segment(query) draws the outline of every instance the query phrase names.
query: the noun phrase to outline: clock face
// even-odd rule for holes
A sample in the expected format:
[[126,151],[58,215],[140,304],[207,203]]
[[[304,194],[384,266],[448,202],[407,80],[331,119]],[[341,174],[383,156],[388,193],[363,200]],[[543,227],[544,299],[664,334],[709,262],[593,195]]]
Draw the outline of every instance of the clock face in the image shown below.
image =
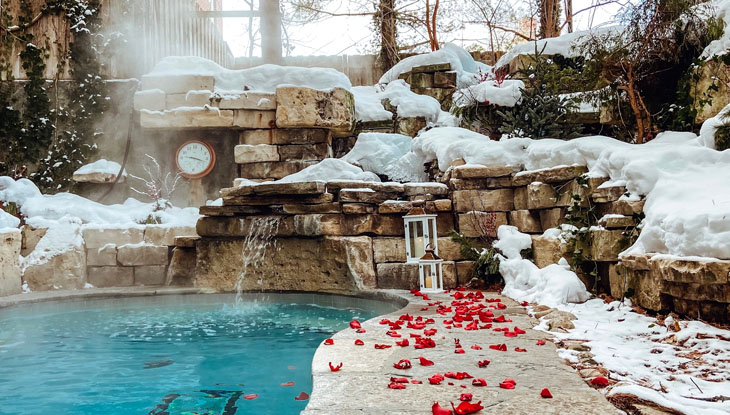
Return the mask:
[[190,178],[196,178],[205,176],[211,171],[215,163],[215,154],[212,148],[206,143],[199,141],[191,141],[182,145],[178,150],[176,156],[176,163],[183,176]]

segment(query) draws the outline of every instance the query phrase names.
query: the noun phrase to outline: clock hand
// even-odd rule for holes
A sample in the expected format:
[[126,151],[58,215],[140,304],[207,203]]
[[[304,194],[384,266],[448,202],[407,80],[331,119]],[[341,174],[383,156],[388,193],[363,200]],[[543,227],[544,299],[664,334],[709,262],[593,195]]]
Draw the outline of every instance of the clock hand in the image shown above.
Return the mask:
[[191,159],[197,160],[203,162],[201,161],[205,161],[204,160],[194,157],[190,156]]

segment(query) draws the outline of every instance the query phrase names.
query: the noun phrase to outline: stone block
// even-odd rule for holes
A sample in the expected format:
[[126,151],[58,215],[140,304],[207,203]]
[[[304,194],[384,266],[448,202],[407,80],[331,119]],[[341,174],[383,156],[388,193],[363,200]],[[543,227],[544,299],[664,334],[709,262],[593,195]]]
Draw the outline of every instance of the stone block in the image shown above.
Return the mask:
[[88,282],[96,288],[117,287],[125,287],[134,285],[134,267],[104,266],[90,266],[88,269]]
[[389,236],[398,236],[404,234],[404,228],[403,219],[397,216],[368,214],[364,215],[322,214],[314,214],[312,215],[298,215],[294,217],[294,223],[296,234],[303,236],[317,236],[321,235],[342,236],[366,235]]
[[166,107],[166,94],[160,90],[149,90],[145,91],[139,91],[135,93],[133,100],[133,106],[136,111],[144,110],[155,111],[163,111]]
[[144,232],[144,243],[161,246],[175,246],[177,237],[196,237],[195,228],[194,226],[180,226],[158,225],[146,225]]
[[331,143],[331,135],[329,131],[325,129],[300,128],[288,129],[274,128],[276,129],[262,129],[242,131],[239,139],[241,144],[247,144],[251,145],[262,144],[286,145],[299,144]]
[[146,75],[142,76],[141,86],[141,90],[158,89],[163,91],[168,94],[181,93],[185,93],[189,91],[195,91],[202,90],[213,91],[215,86],[215,80],[214,76],[204,75],[183,74],[179,75],[164,74],[166,75]]
[[378,208],[378,213],[385,214],[405,214],[414,207],[412,201],[403,201],[389,200],[380,204]]
[[459,261],[455,263],[457,276],[457,286],[464,286],[469,283],[471,279],[475,277],[474,270],[474,261]]
[[705,260],[683,260],[659,256],[655,256],[649,262],[651,272],[656,274],[662,280],[678,283],[701,284],[727,284],[730,279],[730,260],[707,259]]
[[282,161],[297,160],[322,160],[326,158],[331,158],[333,155],[331,146],[326,143],[317,143],[319,144],[295,145],[284,145],[278,146],[278,151]]
[[[71,179],[75,182],[80,183],[91,183],[98,184],[113,183],[116,179],[118,173],[104,172],[92,172],[94,173],[73,174]],[[125,175],[122,175],[117,183],[123,183],[125,180]]]
[[522,187],[518,187],[514,189],[513,194],[514,192],[514,210],[523,210],[528,209],[528,202],[527,204],[528,196],[527,187],[523,186]]
[[557,193],[556,191],[551,184],[534,182],[527,185],[527,209],[534,210],[538,209],[551,208],[556,207]]
[[[457,242],[453,241],[450,236],[439,237],[437,242],[438,246],[438,256],[447,261],[457,261],[466,260],[461,256],[460,246]],[[473,240],[471,245],[479,251],[483,248],[487,247],[486,243],[480,240]]]
[[561,258],[567,258],[569,254],[569,247],[567,243],[563,242],[558,238],[553,238],[540,235],[532,235],[533,262],[540,268],[544,268],[549,265],[558,263]]
[[354,96],[348,91],[339,87],[326,91],[315,90],[308,88],[291,86],[293,87],[280,87],[276,89],[277,108],[276,113],[276,126],[280,128],[303,127],[313,127],[324,128],[340,132],[348,132],[353,130],[355,125],[355,117]]
[[398,118],[396,121],[396,125],[395,132],[399,134],[405,135],[411,137],[415,137],[418,133],[420,131],[426,127],[427,123],[425,117],[420,116],[418,117],[414,117]]
[[597,203],[607,203],[616,201],[627,192],[625,186],[612,186],[610,187],[600,187],[594,190],[591,195],[592,200]]
[[503,177],[494,177],[482,179],[450,179],[448,182],[450,188],[454,190],[472,190],[495,189],[512,188],[512,180],[510,176],[505,176]]
[[23,271],[23,279],[32,291],[43,291],[57,289],[82,289],[87,280],[86,252],[81,248],[74,248],[49,258],[46,262],[40,263],[36,263],[27,267]]
[[452,195],[455,212],[467,212],[475,210],[480,211],[511,211],[514,207],[514,197],[512,189],[495,189],[491,190],[470,190],[454,191]]
[[452,289],[458,286],[458,280],[456,264],[454,261],[444,261],[442,267],[442,280],[444,289]]
[[82,228],[82,235],[87,249],[100,248],[108,244],[120,245],[135,244],[142,242],[144,238],[144,227],[140,226],[139,227],[123,228],[98,228],[86,227]]
[[619,264],[614,267],[609,269],[609,279],[611,295],[618,299],[622,298],[625,294],[634,294],[630,297],[634,303],[650,310],[657,311],[665,310],[667,307],[662,295],[663,283],[656,273],[649,271],[633,270]]
[[[176,236],[174,239],[174,246],[182,248],[195,248],[196,245],[200,238],[199,236]],[[192,230],[195,232],[195,228],[193,226]]]
[[357,236],[355,237],[330,237],[329,239],[335,243],[344,244],[346,255],[346,262],[349,273],[359,289],[373,289],[377,287],[377,279],[374,258],[373,238],[366,236]]
[[371,203],[376,204],[385,202],[385,201],[393,198],[393,194],[384,193],[365,188],[366,189],[342,189],[339,193],[339,201],[343,203],[347,202],[364,203]]
[[245,92],[239,95],[224,95],[217,104],[218,107],[222,109],[237,109],[260,110],[276,110],[276,95],[271,93],[253,92]]
[[21,270],[19,264],[23,237],[20,231],[14,231],[12,232],[0,233],[0,297],[17,294],[21,293]]
[[557,199],[554,206],[563,207],[567,207],[571,206],[575,203],[582,207],[589,207],[590,197],[593,190],[590,188],[588,183],[583,185],[579,184],[577,180],[572,180],[557,188]]
[[467,237],[482,237],[483,233],[490,237],[496,237],[496,231],[499,226],[508,224],[506,212],[497,212],[491,213],[485,212],[473,211],[468,213],[458,214],[458,227],[460,233]]
[[23,256],[27,256],[33,251],[40,240],[46,233],[48,229],[46,228],[37,228],[26,224],[21,230],[22,236],[22,244],[20,254]]
[[618,254],[627,248],[628,248],[629,244],[628,238],[623,235],[623,231],[619,230],[592,230],[590,233],[590,242],[591,240],[590,255],[591,259],[595,261],[618,261]]
[[199,109],[180,109],[161,112],[153,112],[145,110],[140,111],[140,125],[144,128],[149,128],[153,129],[162,128],[228,128],[233,126],[234,117],[232,110],[219,110],[216,108],[201,108]]
[[243,185],[230,188],[225,188],[220,191],[220,196],[239,196],[256,195],[267,196],[296,195],[311,196],[324,194],[326,191],[326,186],[324,182],[320,181],[312,181],[310,182],[300,182],[284,183],[280,182],[264,183],[253,185]]
[[444,184],[440,183],[426,182],[428,183],[404,183],[404,195],[406,196],[429,195],[427,194],[439,196],[447,195],[449,191],[449,187]]
[[708,119],[717,115],[726,105],[730,103],[730,92],[728,86],[729,66],[721,59],[714,59],[705,61],[700,65],[696,65],[692,75],[697,77],[697,82],[693,83],[690,96],[694,97],[692,108],[696,110],[697,114],[695,120],[695,124],[699,125]]
[[[202,237],[240,237],[249,235],[253,229],[261,226],[271,217],[267,216],[244,216],[240,217],[203,217],[199,219],[196,225],[196,233]],[[295,234],[294,221],[294,217],[290,216],[279,217],[279,222],[275,227],[277,236],[291,236]]]
[[241,177],[253,179],[280,179],[292,174],[296,173],[312,165],[317,164],[317,161],[282,161],[278,162],[265,162],[241,164],[240,169]]
[[141,243],[139,244],[129,244],[119,246],[117,252],[117,259],[118,263],[124,266],[159,265],[168,265],[168,246],[158,246]]
[[437,87],[456,87],[457,83],[457,72],[434,72],[434,80],[433,84]]
[[250,110],[221,110],[224,111],[233,111],[233,120],[232,125],[236,127],[251,129],[261,129],[274,128],[276,125],[276,111],[266,110],[268,111]]
[[631,216],[642,212],[645,200],[636,201],[620,200],[607,203],[602,203],[598,205],[598,214],[602,216],[608,214],[617,214]]
[[383,289],[415,289],[419,288],[419,281],[418,264],[394,263],[377,263],[377,287]]
[[166,280],[166,265],[153,265],[149,266],[134,266],[134,285],[155,286],[164,285]]
[[425,208],[427,212],[450,212],[452,208],[452,203],[450,199],[439,199],[431,201],[426,201]]
[[436,64],[431,64],[427,65],[415,66],[411,69],[411,75],[415,73],[432,72],[430,73],[437,72],[451,71],[451,63],[440,63]]
[[621,264],[632,270],[650,270],[649,261],[654,254],[629,254],[621,256]]
[[370,189],[376,192],[391,193],[399,194],[404,192],[404,185],[399,183],[391,182],[371,182],[349,181],[327,181],[327,190],[332,193],[336,193],[343,189]]
[[328,193],[317,195],[282,195],[262,196],[258,195],[242,196],[223,196],[223,207],[206,207],[206,212],[210,212],[210,208],[217,209],[221,208],[226,209],[235,206],[243,206],[242,211],[233,213],[246,214],[253,214],[258,212],[250,211],[251,207],[255,207],[261,209],[261,213],[277,213],[281,207],[271,205],[295,204],[298,203],[310,204],[329,203],[334,201],[334,196]]
[[557,183],[566,182],[588,172],[586,166],[579,166],[565,166],[539,170],[518,172],[513,178],[513,184],[516,186],[523,186],[534,182],[551,183]]
[[373,243],[374,259],[375,263],[399,262],[402,263],[406,261],[406,257],[405,238],[401,237],[382,237],[380,238],[373,238]]
[[608,229],[622,229],[631,228],[636,226],[636,222],[633,217],[629,216],[617,215],[608,215],[600,218],[598,223],[599,225]]
[[565,216],[566,208],[554,208],[552,209],[544,209],[539,211],[540,221],[542,229],[545,230],[558,227],[565,222]]
[[288,214],[315,214],[336,213],[340,213],[344,210],[339,202],[328,202],[330,203],[308,204],[283,204],[283,211]]
[[409,83],[412,89],[417,88],[429,88],[433,86],[434,82],[434,75],[431,73],[412,73],[409,79]]
[[239,164],[263,162],[278,162],[280,158],[278,150],[278,146],[272,145],[260,144],[258,145],[236,145],[234,149],[234,161]]
[[196,263],[196,250],[191,248],[175,247],[173,250],[171,260],[167,270],[165,285],[170,286],[179,286],[188,287],[193,285],[193,280],[195,275]]
[[116,256],[117,252],[117,247],[113,244],[108,244],[103,247],[99,248],[93,248],[87,249],[87,266],[116,266],[117,264]]
[[342,213],[347,214],[371,214],[376,212],[376,207],[374,204],[360,203],[342,203],[341,208]]
[[543,231],[541,225],[539,215],[538,213],[527,210],[517,210],[515,211],[510,211],[508,220],[510,225],[516,226],[520,232],[527,233],[540,233]]
[[169,110],[181,107],[202,107],[206,105],[211,105],[211,91],[188,91],[187,93],[171,94],[167,94],[165,97],[165,109]]
[[480,179],[500,177],[508,176],[512,174],[515,168],[508,166],[495,166],[491,167],[472,165],[467,165],[469,164],[456,167],[452,170],[452,178],[457,179]]

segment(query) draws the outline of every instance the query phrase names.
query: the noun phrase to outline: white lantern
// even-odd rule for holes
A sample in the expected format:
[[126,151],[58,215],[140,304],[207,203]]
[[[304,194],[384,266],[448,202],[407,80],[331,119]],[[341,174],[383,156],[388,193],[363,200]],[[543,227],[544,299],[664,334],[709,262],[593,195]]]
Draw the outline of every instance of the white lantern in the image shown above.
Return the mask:
[[427,214],[423,208],[419,207],[414,207],[404,216],[406,251],[406,263],[417,263],[421,257],[426,253],[425,248],[429,246],[433,247],[434,252],[438,254],[436,219],[437,215],[433,214]]
[[420,291],[423,293],[439,293],[443,292],[443,274],[442,270],[443,260],[437,256],[432,248],[426,247],[424,255],[418,260],[419,270]]

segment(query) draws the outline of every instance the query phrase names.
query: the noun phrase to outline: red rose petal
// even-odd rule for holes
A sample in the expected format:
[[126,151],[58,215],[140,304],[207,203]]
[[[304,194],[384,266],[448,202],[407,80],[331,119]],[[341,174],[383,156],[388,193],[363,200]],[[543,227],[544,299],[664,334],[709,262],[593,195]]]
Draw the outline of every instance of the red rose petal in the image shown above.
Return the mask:
[[393,383],[408,383],[408,379],[404,377],[399,377],[401,378],[395,377],[391,377],[390,380]]
[[324,345],[332,345],[334,344],[334,340],[330,338],[324,341]]
[[478,362],[478,367],[482,368],[483,367],[487,367],[490,363],[490,361],[488,360],[483,360]]
[[394,363],[393,366],[394,368],[404,370],[409,369],[412,367],[411,362],[407,359],[403,359],[398,362],[399,363]]
[[458,354],[464,354],[465,352],[465,350],[461,348],[457,348],[459,349],[455,349],[455,353]]
[[487,386],[487,382],[482,378],[476,378],[478,379],[473,379],[472,384],[474,386],[481,387],[485,387]]
[[422,381],[418,380],[411,380],[410,383],[413,384],[422,384]]
[[361,323],[357,320],[352,320],[349,324],[351,329],[360,329],[361,327]]
[[535,344],[540,345],[545,345],[546,343],[546,341],[544,340],[537,340],[537,343]]
[[516,347],[514,350],[517,352],[527,352],[527,350],[523,348]]
[[305,392],[301,392],[298,396],[293,399],[297,401],[302,401],[307,400],[309,399],[309,395]]
[[543,388],[540,394],[542,398],[554,398],[548,389],[549,388]]
[[404,347],[409,346],[409,342],[407,338],[400,341],[396,341],[396,345],[401,346],[399,347]]
[[482,350],[482,347],[478,345],[473,345],[472,344],[471,349],[476,350]]
[[374,347],[376,349],[385,349],[393,347],[391,346],[393,345],[379,344],[375,344]]
[[290,382],[282,383],[281,382],[280,386],[285,387],[290,387],[295,385],[296,384],[292,381],[288,381]]
[[358,339],[356,339],[354,343],[357,346],[363,346],[364,344],[364,342],[362,340]]
[[500,388],[507,389],[513,389],[515,388],[515,384],[502,382],[502,383],[499,384]]
[[247,395],[243,395],[244,399],[248,400],[252,400],[257,399],[259,395],[257,394],[251,394]]
[[426,379],[431,383],[429,384],[437,385],[444,380],[444,376],[438,373],[433,376]]
[[601,388],[605,387],[609,385],[609,382],[607,378],[603,376],[599,376],[590,380],[590,383],[594,386]]
[[339,363],[339,365],[335,366],[333,366],[332,362],[329,362],[329,367],[332,372],[336,372],[340,370],[342,368],[343,364],[344,363]]
[[421,365],[424,366],[430,366],[434,365],[434,362],[427,359],[423,357],[418,357]]
[[468,402],[463,401],[457,406],[455,408],[452,402],[452,407],[456,415],[466,415],[474,413],[480,411],[484,407],[481,405],[481,401],[475,404]]
[[460,396],[460,401],[464,401],[468,402],[472,400],[473,399],[473,395],[470,393],[462,393]]
[[435,402],[432,406],[432,415],[452,415],[452,411],[448,409],[444,408],[441,407],[438,402]]
[[390,383],[388,386],[389,389],[405,389],[406,387],[404,384],[400,383]]

